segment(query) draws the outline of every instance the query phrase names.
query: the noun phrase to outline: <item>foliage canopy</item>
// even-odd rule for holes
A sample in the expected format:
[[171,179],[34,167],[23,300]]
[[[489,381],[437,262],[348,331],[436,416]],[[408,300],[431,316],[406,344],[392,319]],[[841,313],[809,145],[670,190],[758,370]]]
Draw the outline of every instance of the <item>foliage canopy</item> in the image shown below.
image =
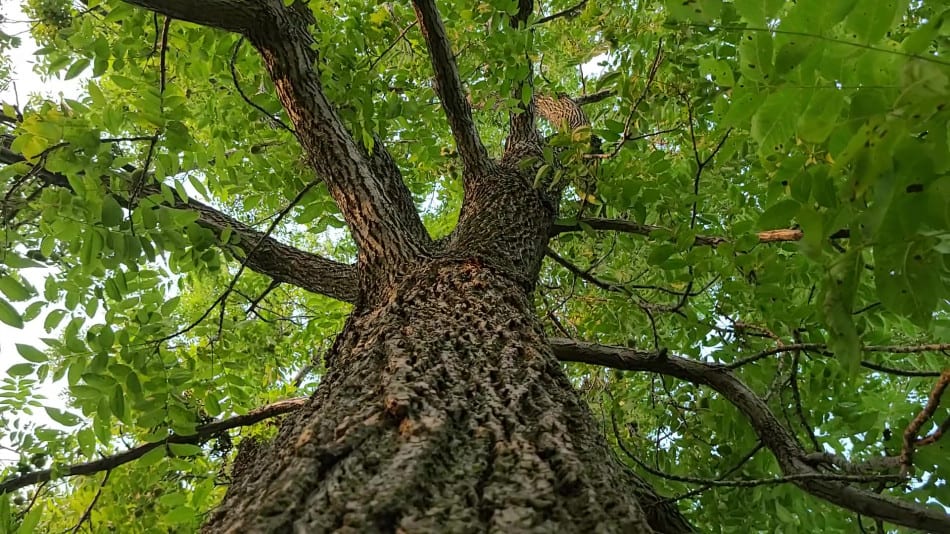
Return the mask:
[[[854,465],[914,453],[885,473],[839,469],[838,474],[873,477],[863,485],[912,502],[950,506],[948,442],[906,447],[950,424],[950,400],[939,401],[950,345],[950,11],[938,2],[901,0],[688,0],[541,2],[527,31],[509,25],[518,1],[451,2],[440,6],[485,145],[503,147],[508,112],[532,97],[511,95],[528,73],[523,58],[533,60],[537,93],[569,95],[584,104],[604,152],[594,162],[540,167],[572,182],[535,297],[549,335],[670,353],[731,366],[810,451],[827,452]],[[39,70],[52,79],[87,78],[84,94],[3,103],[0,149],[4,243],[0,266],[0,321],[16,328],[40,320],[50,338],[17,345],[20,359],[0,377],[0,439],[20,460],[2,467],[6,480],[47,468],[57,478],[69,468],[144,443],[194,434],[201,425],[312,392],[320,381],[322,356],[341,327],[350,305],[300,287],[245,259],[257,251],[250,227],[298,249],[350,264],[356,249],[326,188],[315,181],[257,52],[235,35],[162,17],[119,0],[28,0]],[[589,399],[619,455],[666,494],[679,496],[681,508],[701,531],[855,531],[857,515],[806,494],[788,483],[767,483],[783,473],[732,400],[710,389],[666,376],[569,363],[568,372]],[[398,163],[430,234],[440,238],[453,228],[462,201],[459,157],[431,82],[432,68],[411,6],[400,3],[311,1],[323,88],[357,141],[385,144]],[[94,530],[147,531],[194,531],[221,496],[234,441],[272,434],[273,425],[262,425],[154,448],[132,463],[0,496],[0,531],[58,531],[89,521]],[[44,399],[36,388],[54,382],[64,389],[63,400]],[[553,145],[572,146],[572,137],[550,124]],[[10,54],[8,35],[0,32],[0,51]],[[35,423],[42,413],[56,424]]]

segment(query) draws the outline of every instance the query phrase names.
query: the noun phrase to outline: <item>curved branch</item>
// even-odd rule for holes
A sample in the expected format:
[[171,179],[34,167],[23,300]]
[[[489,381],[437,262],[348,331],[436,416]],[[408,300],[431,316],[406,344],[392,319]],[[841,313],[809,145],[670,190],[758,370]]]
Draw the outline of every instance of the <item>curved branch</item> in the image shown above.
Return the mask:
[[414,0],[413,3],[422,34],[426,42],[435,76],[435,88],[455,139],[465,172],[464,177],[471,178],[482,176],[493,165],[480,138],[472,116],[471,107],[466,97],[459,75],[458,70],[444,24],[433,0]]
[[[648,371],[675,377],[695,384],[709,386],[732,403],[747,419],[760,439],[773,453],[785,476],[795,476],[820,474],[807,460],[808,455],[788,429],[784,427],[765,402],[728,369],[720,365],[706,363],[668,354],[665,350],[652,352],[554,338],[549,340],[555,355],[562,361],[579,362],[632,371]],[[861,489],[838,481],[814,479],[805,477],[792,480],[798,487],[811,494],[844,508],[866,516],[925,531],[936,532],[950,532],[950,516],[937,509],[903,501]]]
[[[251,255],[247,259],[246,266],[256,272],[315,293],[346,302],[352,303],[356,301],[358,294],[356,270],[354,266],[341,263],[287,245],[207,205],[192,199],[183,200],[174,189],[170,188],[176,201],[170,207],[197,212],[199,217],[196,223],[214,232],[218,238],[228,228],[237,239],[236,243],[223,245]],[[34,166],[29,172],[46,185],[73,189],[64,175]],[[27,161],[22,156],[0,145],[0,163],[11,164]],[[151,184],[143,187],[139,196],[160,195],[162,191],[159,185]],[[104,177],[103,183],[108,189],[109,179]],[[126,168],[125,173],[136,170]]]
[[[57,476],[66,477],[80,475],[87,475],[103,471],[109,471],[140,458],[153,449],[170,444],[200,444],[210,439],[217,433],[239,427],[248,426],[270,418],[294,411],[302,407],[308,402],[310,398],[293,398],[273,403],[253,410],[248,413],[198,426],[194,435],[174,435],[162,441],[144,444],[114,455],[105,457],[98,460],[57,469]],[[0,482],[0,495],[14,491],[35,484],[54,479],[53,471],[48,469],[29,473]]]

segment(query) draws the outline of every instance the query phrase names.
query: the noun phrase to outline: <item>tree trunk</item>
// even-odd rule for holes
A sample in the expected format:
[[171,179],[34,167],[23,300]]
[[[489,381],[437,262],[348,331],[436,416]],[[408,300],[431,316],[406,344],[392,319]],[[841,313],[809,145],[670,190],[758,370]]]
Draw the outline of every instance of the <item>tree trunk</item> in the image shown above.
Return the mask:
[[[352,316],[331,354],[329,372],[308,406],[286,420],[277,438],[256,454],[240,455],[226,499],[205,527],[205,532],[484,532],[652,532],[628,472],[612,457],[585,404],[573,390],[547,345],[523,287],[479,262],[440,259],[421,263],[377,308]],[[675,532],[689,529],[676,513],[664,508],[649,521],[658,531]]]

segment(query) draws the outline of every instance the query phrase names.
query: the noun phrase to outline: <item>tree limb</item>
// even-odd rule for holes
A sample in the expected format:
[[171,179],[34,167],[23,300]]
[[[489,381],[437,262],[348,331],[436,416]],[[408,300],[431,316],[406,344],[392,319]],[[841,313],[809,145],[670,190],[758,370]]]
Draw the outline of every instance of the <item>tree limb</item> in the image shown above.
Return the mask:
[[[584,230],[585,226],[594,230],[615,231],[625,233],[647,236],[656,231],[671,231],[665,227],[640,223],[623,219],[585,218],[573,223],[563,224],[555,224],[550,232],[552,237],[564,233]],[[759,243],[798,242],[805,236],[800,229],[775,229],[756,233]],[[694,242],[696,246],[715,246],[730,241],[725,237],[717,236],[697,235]],[[850,236],[849,230],[845,229],[836,232],[829,236],[832,239],[844,239]]]
[[195,12],[205,12],[205,3],[185,2],[181,0],[134,0],[136,4],[166,15],[201,24],[238,31],[247,38],[259,52],[311,166],[326,183],[349,228],[358,248],[359,263],[366,268],[366,276],[359,278],[368,288],[362,294],[370,298],[400,270],[390,266],[404,263],[427,250],[431,242],[397,166],[385,148],[377,141],[370,154],[368,149],[355,141],[324,93],[319,70],[320,59],[311,30],[315,21],[309,6],[299,1],[287,5],[281,1],[257,2],[218,0],[217,4],[223,4],[236,9],[251,3],[255,17],[251,24],[224,24],[212,17]]
[[190,0],[123,0],[127,3],[164,14],[169,17],[201,25],[240,33],[248,31],[256,25],[265,12],[264,3],[250,0],[204,0],[197,2]]
[[434,0],[414,0],[413,3],[422,34],[426,42],[435,76],[434,85],[453,134],[465,170],[464,177],[470,179],[482,176],[492,167],[492,163],[480,138],[472,116],[471,107],[466,97],[446,30]]
[[[324,258],[285,244],[256,230],[232,217],[207,205],[192,199],[183,200],[175,190],[171,189],[176,202],[169,207],[197,212],[199,216],[198,224],[213,231],[219,238],[228,227],[237,238],[237,244],[221,245],[252,254],[247,260],[247,267],[254,271],[279,281],[299,287],[308,291],[351,303],[356,301],[358,290],[355,267]],[[65,175],[51,172],[41,167],[33,167],[33,176],[47,185],[72,189]],[[22,156],[0,145],[0,163],[11,164],[26,161]],[[151,184],[143,186],[139,196],[161,195],[160,185]],[[108,179],[104,178],[103,183],[108,188]]]
[[[144,444],[114,455],[105,457],[98,460],[57,469],[57,476],[67,477],[79,475],[87,475],[103,471],[109,471],[140,458],[153,449],[171,444],[199,444],[211,438],[216,434],[234,428],[252,425],[261,421],[294,411],[302,407],[308,402],[310,398],[293,398],[272,403],[256,409],[244,414],[198,426],[194,435],[173,435],[162,441]],[[53,470],[46,469],[7,479],[0,483],[0,495],[14,491],[35,484],[54,479]]]
[[[747,419],[760,439],[773,453],[785,476],[796,476],[820,473],[807,460],[808,453],[803,449],[794,436],[771,411],[767,404],[734,374],[723,366],[667,354],[665,350],[651,352],[582,342],[559,338],[548,339],[555,354],[561,361],[579,362],[632,371],[647,371],[675,377],[695,384],[709,386],[732,403]],[[792,482],[805,491],[839,506],[866,516],[925,531],[936,532],[950,532],[950,516],[935,508],[918,505],[868,491],[841,482],[807,478],[793,478]]]
[[613,90],[607,89],[590,94],[578,96],[573,98],[575,103],[582,106],[602,101],[616,94]]

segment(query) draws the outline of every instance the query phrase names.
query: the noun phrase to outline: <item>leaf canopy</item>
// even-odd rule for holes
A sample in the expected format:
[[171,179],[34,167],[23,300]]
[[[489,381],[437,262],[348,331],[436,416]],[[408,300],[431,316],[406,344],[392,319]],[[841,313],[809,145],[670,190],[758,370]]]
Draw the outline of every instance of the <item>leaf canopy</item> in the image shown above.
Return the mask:
[[[577,190],[561,202],[562,227],[550,247],[576,269],[547,261],[538,284],[537,308],[550,335],[646,349],[662,347],[682,356],[729,365],[778,346],[807,345],[758,359],[735,369],[807,447],[860,462],[901,453],[903,432],[922,409],[947,358],[945,350],[874,350],[950,342],[950,10],[936,2],[897,0],[656,0],[645,2],[543,2],[526,32],[510,28],[517,1],[491,0],[440,5],[481,137],[494,157],[504,145],[513,88],[527,75],[524,57],[536,64],[535,91],[590,99],[585,108],[609,155],[595,164],[596,196]],[[0,441],[18,453],[1,478],[49,467],[54,472],[141,444],[194,433],[201,424],[313,391],[322,371],[321,361],[350,306],[249,270],[232,282],[248,253],[247,233],[232,223],[214,227],[189,199],[261,231],[314,179],[255,49],[226,32],[162,18],[118,0],[28,0],[38,69],[49,81],[83,79],[83,93],[2,102],[3,255],[0,259],[0,321],[13,328],[42,324],[48,339],[21,338],[0,382]],[[398,2],[311,2],[322,86],[354,138],[370,149],[381,141],[396,159],[430,234],[438,238],[452,231],[462,202],[461,165],[431,82],[431,67],[411,7]],[[571,364],[567,370],[604,420],[607,433],[659,472],[709,479],[770,479],[781,473],[735,406],[713,391],[666,377]],[[0,531],[38,532],[71,529],[89,506],[96,530],[193,532],[222,495],[221,478],[234,448],[220,433],[212,441],[155,448],[134,462],[98,475],[0,497]],[[856,531],[860,518],[786,484],[706,488],[646,473],[663,493],[682,496],[681,507],[700,531]],[[311,188],[270,235],[284,243],[345,264],[357,251],[325,186]],[[908,501],[950,506],[946,440],[918,449],[909,484],[884,484],[882,491]],[[0,87],[8,81],[12,39],[0,30]],[[923,437],[950,417],[946,399],[919,433]],[[231,434],[237,441],[272,434],[273,428],[263,424]],[[607,232],[597,225],[605,219],[637,224],[637,231]],[[759,232],[788,229],[797,239],[769,242]],[[64,401],[43,397],[41,383],[64,390]],[[647,75],[659,50],[663,58],[654,80]]]

